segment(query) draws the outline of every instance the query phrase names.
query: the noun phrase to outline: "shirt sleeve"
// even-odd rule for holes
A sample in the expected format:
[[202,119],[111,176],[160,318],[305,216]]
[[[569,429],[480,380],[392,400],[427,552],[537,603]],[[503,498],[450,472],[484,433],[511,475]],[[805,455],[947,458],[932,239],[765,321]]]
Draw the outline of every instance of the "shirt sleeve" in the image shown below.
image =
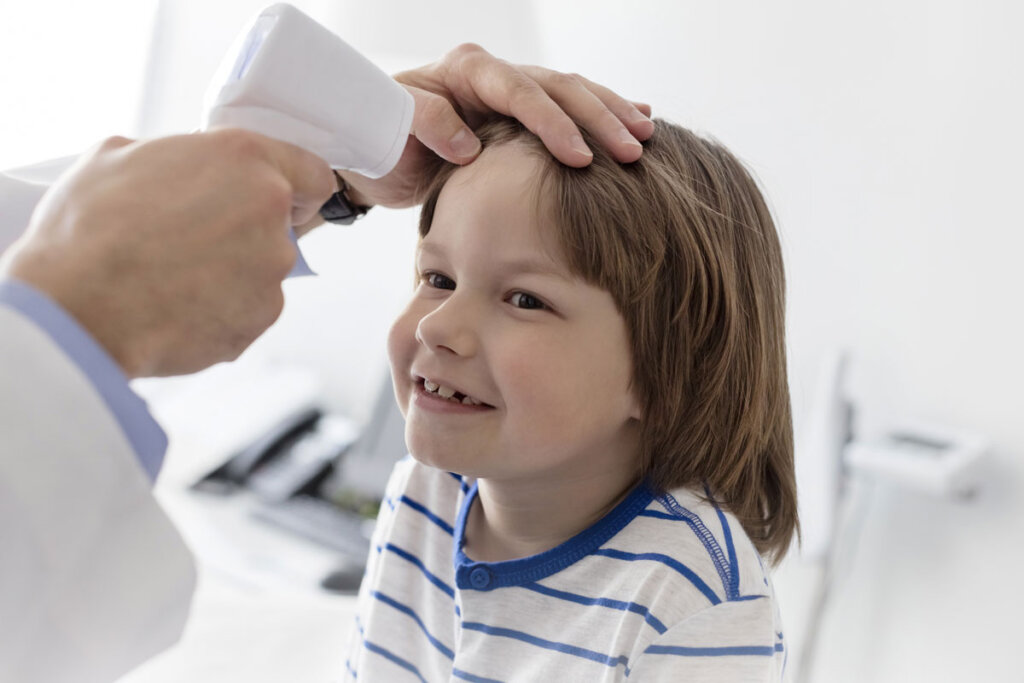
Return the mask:
[[781,633],[776,632],[772,599],[765,597],[726,602],[707,608],[668,629],[649,645],[630,667],[629,679],[657,683],[685,680],[689,683],[718,683],[722,681],[752,683],[776,683],[782,681],[786,652]]
[[32,321],[47,334],[76,365],[89,380],[117,421],[132,447],[140,464],[152,482],[159,472],[168,444],[166,434],[152,416],[145,402],[129,386],[127,377],[106,351],[76,320],[54,301],[31,286],[13,279],[2,279],[0,283],[0,306],[6,306]]

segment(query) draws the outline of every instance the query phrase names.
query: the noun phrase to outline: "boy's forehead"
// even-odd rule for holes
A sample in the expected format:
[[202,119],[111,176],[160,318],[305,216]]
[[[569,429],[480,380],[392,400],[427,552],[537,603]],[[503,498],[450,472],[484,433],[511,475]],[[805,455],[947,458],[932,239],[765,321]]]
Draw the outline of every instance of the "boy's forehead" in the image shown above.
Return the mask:
[[515,228],[526,227],[536,228],[537,236],[548,248],[556,246],[558,241],[551,223],[545,195],[540,185],[544,162],[522,144],[513,141],[486,148],[476,160],[456,170],[441,189],[434,209],[430,232],[439,227],[449,227],[464,223],[482,228],[513,222]]
[[457,169],[445,184],[445,189],[454,189],[468,187],[506,187],[516,184],[520,190],[531,190],[537,185],[534,181],[538,176],[542,168],[542,160],[521,142],[511,141],[485,147],[476,160]]
[[456,170],[442,189],[436,205],[430,229],[421,242],[457,245],[468,236],[481,236],[497,245],[501,244],[525,247],[529,244],[540,250],[552,261],[563,263],[561,244],[557,228],[550,219],[540,181],[543,162],[536,153],[515,141],[486,148],[476,160]]

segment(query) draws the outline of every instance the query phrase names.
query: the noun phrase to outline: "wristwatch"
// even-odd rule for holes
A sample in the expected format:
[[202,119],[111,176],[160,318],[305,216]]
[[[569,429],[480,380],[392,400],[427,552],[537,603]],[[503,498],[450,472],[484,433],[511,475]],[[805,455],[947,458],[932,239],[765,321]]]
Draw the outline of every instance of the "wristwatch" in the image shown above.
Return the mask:
[[350,225],[357,219],[366,214],[370,207],[359,205],[352,202],[348,195],[348,185],[339,173],[335,169],[334,174],[336,179],[338,190],[320,209],[320,215],[325,221],[337,224]]

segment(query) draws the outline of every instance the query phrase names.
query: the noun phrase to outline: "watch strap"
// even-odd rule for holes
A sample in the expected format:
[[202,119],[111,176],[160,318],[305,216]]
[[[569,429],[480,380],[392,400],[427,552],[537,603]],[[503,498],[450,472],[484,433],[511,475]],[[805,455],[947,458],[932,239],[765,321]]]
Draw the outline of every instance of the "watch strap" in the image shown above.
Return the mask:
[[352,202],[348,195],[348,185],[339,173],[335,169],[334,173],[338,189],[320,209],[320,215],[325,221],[337,224],[350,225],[357,219],[366,214],[369,208]]

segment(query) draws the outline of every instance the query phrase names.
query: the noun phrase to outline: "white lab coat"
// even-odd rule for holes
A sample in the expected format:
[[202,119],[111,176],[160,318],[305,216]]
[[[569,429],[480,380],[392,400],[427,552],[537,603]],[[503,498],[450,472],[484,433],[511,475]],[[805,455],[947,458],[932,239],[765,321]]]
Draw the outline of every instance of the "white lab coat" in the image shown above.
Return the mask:
[[[47,335],[24,316],[0,306],[0,682],[37,683],[111,681],[175,642],[183,629],[195,583],[194,565],[187,547],[152,495],[151,486],[118,423],[88,379]],[[31,210],[45,189],[0,175],[0,252],[7,247],[27,225]]]

